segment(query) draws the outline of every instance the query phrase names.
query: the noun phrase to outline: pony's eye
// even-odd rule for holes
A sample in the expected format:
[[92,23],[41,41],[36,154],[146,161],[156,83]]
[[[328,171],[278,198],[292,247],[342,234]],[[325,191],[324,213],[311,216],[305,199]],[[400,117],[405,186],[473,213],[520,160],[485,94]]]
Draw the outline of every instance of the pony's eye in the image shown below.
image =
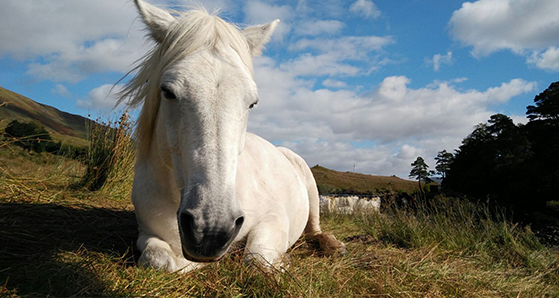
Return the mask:
[[252,103],[249,107],[249,109],[251,109],[255,107],[258,103],[258,99],[256,102]]
[[174,92],[167,86],[161,86],[160,88],[162,93],[165,98],[169,100],[173,100],[177,98]]

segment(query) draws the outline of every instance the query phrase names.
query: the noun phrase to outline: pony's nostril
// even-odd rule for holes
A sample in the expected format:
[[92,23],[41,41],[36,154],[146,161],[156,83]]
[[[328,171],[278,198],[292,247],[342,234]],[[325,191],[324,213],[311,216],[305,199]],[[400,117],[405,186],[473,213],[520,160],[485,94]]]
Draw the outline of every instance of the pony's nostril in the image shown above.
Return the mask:
[[180,214],[180,218],[181,226],[188,226],[192,227],[194,224],[194,217],[190,212],[186,211],[182,211]]
[[237,231],[241,228],[244,222],[244,216],[242,216],[238,217],[235,221],[235,227]]
[[179,227],[182,233],[186,239],[190,242],[196,243],[196,241],[194,233],[196,229],[195,225],[195,221],[194,217],[190,212],[186,211],[182,211],[179,215]]

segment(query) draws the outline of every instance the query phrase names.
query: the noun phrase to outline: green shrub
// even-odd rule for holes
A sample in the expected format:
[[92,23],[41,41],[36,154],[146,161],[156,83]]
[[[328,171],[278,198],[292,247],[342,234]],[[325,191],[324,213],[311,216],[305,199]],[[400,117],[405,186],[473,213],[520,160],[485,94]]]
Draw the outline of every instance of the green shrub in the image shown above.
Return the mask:
[[318,187],[318,191],[320,195],[325,195],[330,194],[331,190],[331,188],[326,185],[320,184],[318,184],[317,187]]
[[14,120],[9,123],[5,129],[5,133],[10,137],[14,139],[14,144],[15,144],[25,149],[30,151],[34,151],[39,153],[44,152],[48,144],[52,142],[52,138],[46,130],[40,123],[36,121],[28,122],[19,122],[18,120]]
[[88,147],[77,146],[69,145],[62,145],[58,155],[62,155],[67,156],[71,158],[81,160],[81,159],[85,159],[87,157]]

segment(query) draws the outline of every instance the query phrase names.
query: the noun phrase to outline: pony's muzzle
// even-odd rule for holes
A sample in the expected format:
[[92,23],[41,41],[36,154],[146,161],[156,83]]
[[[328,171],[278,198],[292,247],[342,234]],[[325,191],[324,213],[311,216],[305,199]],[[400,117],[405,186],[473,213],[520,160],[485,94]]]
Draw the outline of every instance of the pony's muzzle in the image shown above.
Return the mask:
[[214,262],[219,260],[227,250],[239,232],[244,222],[244,215],[236,217],[233,221],[220,221],[219,224],[211,225],[205,225],[200,222],[204,222],[196,219],[196,218],[187,210],[179,212],[179,227],[183,254],[186,259],[197,262]]

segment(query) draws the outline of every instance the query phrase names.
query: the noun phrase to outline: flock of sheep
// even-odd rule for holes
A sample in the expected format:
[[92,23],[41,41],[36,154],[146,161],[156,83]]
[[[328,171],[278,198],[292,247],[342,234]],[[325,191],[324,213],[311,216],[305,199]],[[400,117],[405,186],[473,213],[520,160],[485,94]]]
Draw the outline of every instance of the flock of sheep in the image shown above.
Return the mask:
[[320,195],[320,213],[327,213],[352,214],[358,211],[376,212],[380,212],[381,201],[381,197],[372,197],[372,198],[353,196],[331,196],[333,195],[325,196]]

